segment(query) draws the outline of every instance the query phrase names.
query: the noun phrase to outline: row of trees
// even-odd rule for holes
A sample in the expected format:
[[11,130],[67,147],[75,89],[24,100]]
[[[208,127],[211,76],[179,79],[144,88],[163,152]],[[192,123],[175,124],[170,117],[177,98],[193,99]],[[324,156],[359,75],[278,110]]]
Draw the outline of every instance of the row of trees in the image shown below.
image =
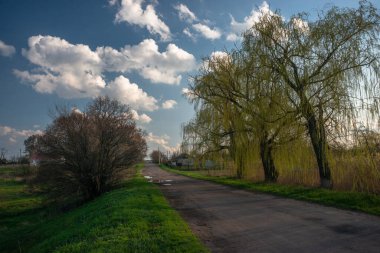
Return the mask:
[[37,175],[33,183],[48,194],[52,199],[60,202],[85,201],[96,197],[118,185],[123,179],[123,172],[128,168],[145,157],[147,147],[143,131],[137,128],[130,109],[116,100],[112,100],[108,97],[98,97],[87,106],[84,112],[62,108],[58,108],[52,124],[48,126],[43,135],[29,137],[25,142],[26,149],[30,156],[40,161]]
[[158,150],[153,150],[150,154],[149,156],[153,163],[158,163],[156,164],[164,163],[168,162],[169,158],[170,157],[166,154]]
[[352,141],[351,134],[359,115],[365,112],[366,116],[378,117],[379,107],[379,42],[380,20],[377,10],[369,2],[361,1],[358,9],[341,9],[334,7],[320,14],[315,21],[309,21],[307,14],[299,14],[285,20],[279,13],[262,13],[260,20],[244,33],[241,47],[226,53],[212,56],[205,60],[203,66],[190,86],[188,97],[195,104],[196,116],[183,127],[184,138],[183,146],[190,146],[193,154],[200,156],[217,153],[227,155],[235,164],[238,177],[242,177],[247,161],[260,157],[266,181],[276,181],[278,177],[274,156],[276,149],[295,140],[301,140],[312,148],[318,168],[321,186],[328,188],[332,187],[330,157],[332,144],[348,145]]

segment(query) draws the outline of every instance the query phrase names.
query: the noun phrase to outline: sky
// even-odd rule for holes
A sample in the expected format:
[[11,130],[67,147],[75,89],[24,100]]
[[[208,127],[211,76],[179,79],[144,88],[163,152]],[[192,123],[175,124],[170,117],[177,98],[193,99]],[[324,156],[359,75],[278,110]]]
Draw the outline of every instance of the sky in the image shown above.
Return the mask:
[[[52,113],[57,105],[83,110],[93,97],[107,95],[130,106],[138,126],[146,131],[149,151],[159,148],[164,151],[174,151],[179,147],[181,140],[181,125],[191,119],[194,114],[194,108],[187,100],[184,92],[199,69],[204,58],[239,46],[242,32],[251,26],[259,16],[260,11],[279,11],[286,20],[300,12],[310,13],[310,19],[315,18],[319,11],[327,9],[334,5],[341,7],[358,7],[358,1],[350,0],[331,1],[327,0],[314,1],[296,0],[235,0],[190,0],[186,1],[152,0],[96,0],[88,1],[66,0],[0,0],[0,148],[7,149],[7,158],[17,154],[24,149],[23,141],[32,134],[40,134],[52,121]],[[371,0],[376,7],[380,9],[380,0]]]

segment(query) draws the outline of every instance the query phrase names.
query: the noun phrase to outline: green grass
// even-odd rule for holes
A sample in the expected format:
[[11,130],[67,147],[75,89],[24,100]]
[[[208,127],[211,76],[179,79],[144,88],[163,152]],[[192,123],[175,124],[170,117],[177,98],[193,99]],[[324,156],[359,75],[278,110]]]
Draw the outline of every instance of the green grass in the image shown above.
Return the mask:
[[205,180],[241,189],[266,193],[272,194],[288,198],[312,202],[329,206],[337,207],[339,208],[359,211],[380,216],[380,196],[376,195],[356,192],[346,192],[300,186],[283,185],[271,183],[254,183],[246,180],[224,177],[216,177],[204,175],[196,171],[182,171],[169,168],[161,164],[161,168],[171,172],[198,179]]
[[127,182],[125,186],[105,194],[97,199],[69,212],[63,213],[47,207],[42,207],[34,202],[27,208],[14,208],[16,201],[30,201],[28,195],[24,195],[22,183],[1,183],[1,197],[7,199],[8,203],[2,207],[0,218],[0,252],[208,252],[198,239],[193,235],[187,225],[175,211],[168,204],[156,185],[148,182],[138,173],[134,178]]

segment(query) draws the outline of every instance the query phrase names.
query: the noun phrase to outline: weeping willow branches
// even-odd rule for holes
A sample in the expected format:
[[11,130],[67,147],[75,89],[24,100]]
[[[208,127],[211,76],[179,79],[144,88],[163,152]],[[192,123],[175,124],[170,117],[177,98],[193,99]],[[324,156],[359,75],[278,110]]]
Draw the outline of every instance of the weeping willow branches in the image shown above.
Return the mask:
[[332,187],[331,168],[329,157],[329,145],[340,136],[347,134],[358,115],[358,106],[374,117],[379,116],[379,30],[380,18],[375,8],[369,2],[361,1],[358,9],[341,9],[334,7],[320,14],[316,20],[310,21],[305,14],[299,14],[287,20],[276,14],[263,13],[261,19],[245,32],[241,48],[206,59],[190,88],[197,113],[195,118],[184,126],[184,136],[187,141],[191,140],[198,153],[204,154],[226,150],[237,169],[237,176],[241,178],[251,158],[260,155],[266,181],[276,181],[278,174],[274,160],[276,149],[281,146],[296,139],[302,139],[310,145],[314,152],[322,187]]

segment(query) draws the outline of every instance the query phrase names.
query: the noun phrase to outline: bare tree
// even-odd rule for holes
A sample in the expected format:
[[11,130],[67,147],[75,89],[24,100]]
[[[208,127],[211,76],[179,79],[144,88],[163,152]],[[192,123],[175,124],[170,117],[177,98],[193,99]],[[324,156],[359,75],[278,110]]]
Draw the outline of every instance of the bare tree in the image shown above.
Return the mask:
[[25,152],[29,157],[30,158],[38,152],[39,143],[40,135],[31,135],[33,136],[29,136],[25,141],[24,139]]
[[7,152],[8,151],[4,148],[0,148],[0,164],[5,164],[7,161],[5,156]]
[[83,113],[62,108],[57,110],[57,115],[52,123],[38,141],[38,153],[46,159],[41,163],[36,180],[42,188],[47,191],[52,199],[62,202],[82,200],[86,201],[96,197],[118,185],[122,179],[122,172],[135,163],[142,160],[146,152],[146,144],[143,132],[135,126],[132,114],[128,107],[115,100],[105,97],[98,97],[88,105]]
[[151,152],[150,155],[151,160],[155,163],[166,163],[168,160],[167,155],[162,152],[158,150],[155,150]]

